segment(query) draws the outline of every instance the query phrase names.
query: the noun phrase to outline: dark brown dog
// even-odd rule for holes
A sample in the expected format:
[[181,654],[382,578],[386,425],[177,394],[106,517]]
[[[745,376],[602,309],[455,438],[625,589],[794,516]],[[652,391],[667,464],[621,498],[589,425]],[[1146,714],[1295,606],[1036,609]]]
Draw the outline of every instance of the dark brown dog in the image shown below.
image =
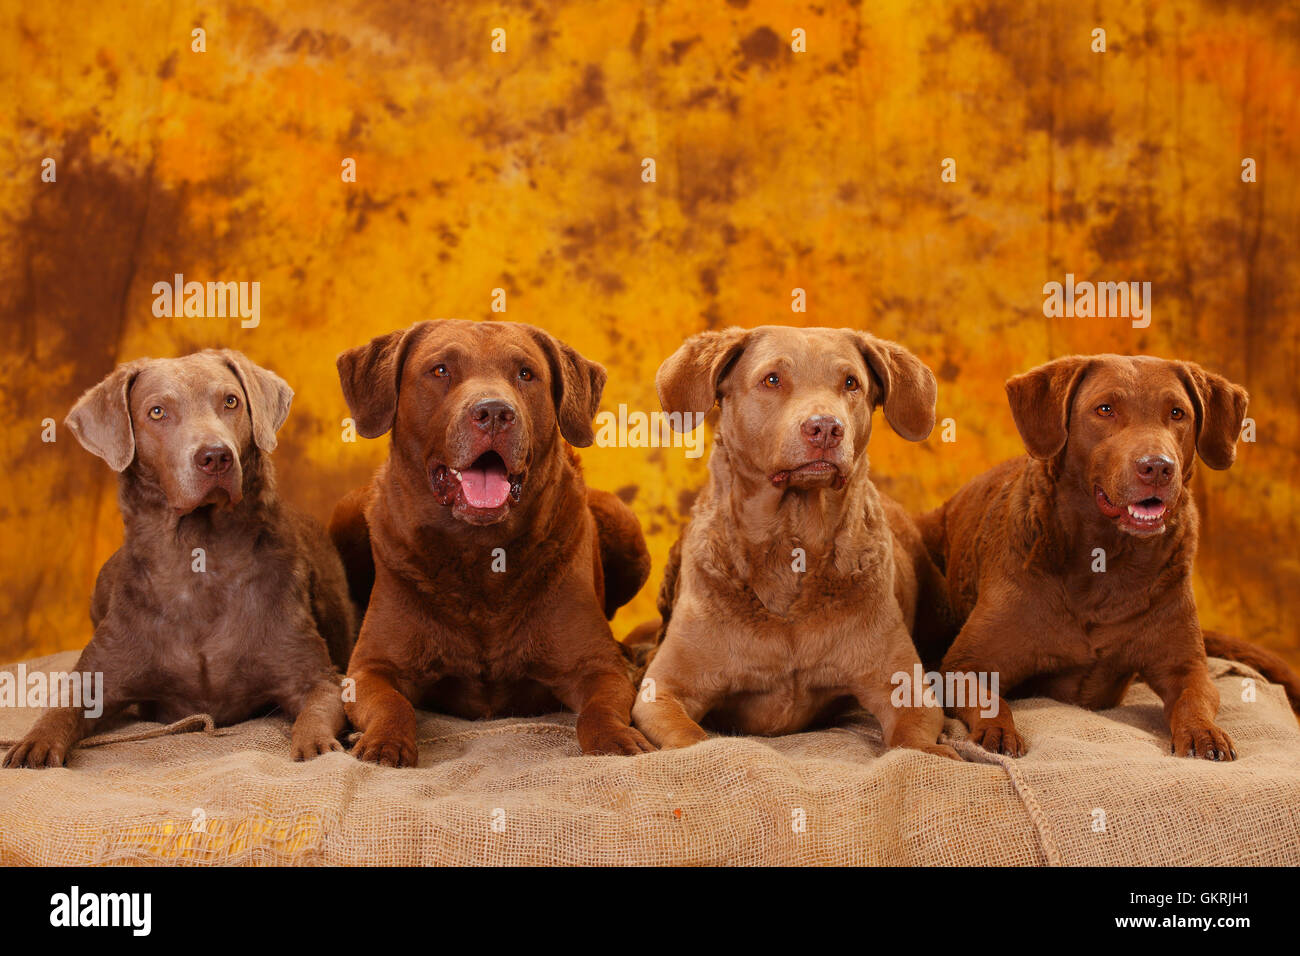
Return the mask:
[[1006,387],[1014,420],[1030,456],[1003,463],[965,486],[941,508],[919,519],[928,546],[946,572],[954,605],[965,622],[941,665],[946,672],[997,672],[1003,694],[996,716],[982,717],[974,707],[952,707],[985,749],[1017,757],[1027,750],[1015,726],[1006,696],[1042,695],[1094,709],[1116,706],[1134,677],[1147,682],[1163,700],[1175,754],[1234,760],[1231,737],[1214,724],[1220,698],[1210,679],[1190,580],[1199,524],[1189,484],[1197,454],[1211,468],[1226,469],[1233,463],[1248,399],[1244,389],[1192,363],[1145,357],[1098,355],[1061,358],[1009,380]]
[[584,753],[636,754],[653,749],[628,723],[633,694],[627,663],[605,620],[643,585],[650,565],[638,522],[627,506],[612,495],[586,489],[571,445],[588,446],[595,440],[591,425],[605,383],[605,370],[539,329],[517,324],[442,320],[383,335],[338,357],[342,388],[361,435],[374,438],[392,430],[389,458],[367,488],[346,497],[336,509],[330,532],[344,555],[354,596],[369,603],[348,674],[357,683],[348,716],[363,734],[354,751],[359,758],[391,766],[414,766],[417,760],[415,705],[471,718],[544,713],[565,706],[578,712],[578,741]]
[[[345,722],[338,669],[345,667],[355,628],[340,561],[320,525],[278,503],[270,454],[290,407],[293,391],[277,376],[234,352],[208,350],[177,359],[143,359],[124,364],[79,400],[65,422],[82,444],[120,473],[119,500],[125,527],[124,544],[100,570],[90,607],[95,634],[77,662],[78,672],[103,673],[104,717],[135,703],[144,717],[167,722],[195,713],[209,713],[219,724],[233,723],[275,706],[293,719],[292,755],[299,760],[342,747],[336,739]],[[71,747],[90,732],[94,722],[78,707],[47,710],[28,735],[5,756],[5,767],[62,766]]]
[[879,719],[886,743],[959,759],[952,749],[937,742],[944,720],[940,707],[896,702],[897,674],[912,682],[920,670],[911,632],[919,615],[930,614],[942,599],[943,584],[914,525],[902,507],[877,491],[869,477],[866,451],[874,408],[882,406],[889,425],[907,440],[923,441],[935,422],[936,381],[930,370],[905,348],[855,330],[765,327],[701,333],[689,339],[660,368],[656,383],[666,412],[705,414],[718,402],[722,411],[709,464],[710,476],[670,562],[660,603],[666,626],[634,708],[635,723],[658,747],[683,747],[706,738],[701,722],[744,733],[771,735],[799,732],[858,703]]

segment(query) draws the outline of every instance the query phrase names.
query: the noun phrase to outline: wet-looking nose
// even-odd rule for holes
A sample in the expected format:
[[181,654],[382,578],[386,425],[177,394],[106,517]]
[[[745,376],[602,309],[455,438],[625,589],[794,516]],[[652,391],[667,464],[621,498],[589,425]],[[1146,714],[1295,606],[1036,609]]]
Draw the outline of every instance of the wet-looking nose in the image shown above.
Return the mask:
[[224,444],[216,443],[201,447],[194,455],[194,462],[196,467],[205,474],[214,475],[220,475],[229,470],[233,461],[233,455],[229,447]]
[[1140,481],[1146,484],[1158,487],[1169,484],[1173,477],[1175,465],[1169,457],[1162,455],[1144,455],[1135,460],[1136,473]]
[[487,399],[475,403],[470,410],[470,419],[479,428],[492,433],[502,432],[512,427],[516,419],[516,410],[509,402],[499,399]]
[[836,447],[840,444],[844,431],[843,423],[835,416],[823,414],[811,416],[801,424],[801,431],[806,441],[814,447],[829,449]]

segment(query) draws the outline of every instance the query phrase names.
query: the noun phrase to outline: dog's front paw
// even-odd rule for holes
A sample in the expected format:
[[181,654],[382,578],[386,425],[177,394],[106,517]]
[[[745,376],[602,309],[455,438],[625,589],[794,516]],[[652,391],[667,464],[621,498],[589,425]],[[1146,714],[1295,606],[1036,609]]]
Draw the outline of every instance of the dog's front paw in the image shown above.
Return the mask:
[[709,734],[698,726],[687,727],[683,726],[673,728],[665,733],[658,742],[661,749],[681,749],[709,739]]
[[376,731],[366,731],[358,740],[352,752],[357,759],[390,767],[415,767],[418,762],[418,751],[414,737],[389,736]]
[[64,766],[67,751],[67,747],[58,741],[52,741],[44,737],[29,735],[11,748],[3,760],[3,768],[13,768],[44,769]]
[[610,721],[592,722],[582,725],[581,721],[578,730],[579,745],[585,755],[620,755],[631,756],[656,751],[655,746],[651,744],[639,730],[626,724]]
[[920,746],[915,748],[924,752],[960,762],[964,762],[964,760],[952,746],[936,743],[934,744]]
[[305,761],[329,752],[339,752],[345,749],[338,739],[327,731],[311,732],[300,732],[295,728],[292,741],[292,757],[294,761]]
[[1210,721],[1203,724],[1182,723],[1172,728],[1172,738],[1171,751],[1176,756],[1196,757],[1218,761],[1232,761],[1238,758],[1230,736]]
[[1005,722],[979,721],[971,729],[968,739],[992,753],[996,753],[1015,758],[1021,757],[1028,752],[1027,742],[1018,733],[1013,724],[1009,720]]

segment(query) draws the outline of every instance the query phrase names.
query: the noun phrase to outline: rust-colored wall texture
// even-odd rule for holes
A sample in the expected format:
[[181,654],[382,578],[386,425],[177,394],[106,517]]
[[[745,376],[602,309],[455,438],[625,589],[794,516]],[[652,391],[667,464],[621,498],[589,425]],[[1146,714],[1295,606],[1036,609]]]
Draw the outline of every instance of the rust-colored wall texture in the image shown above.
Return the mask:
[[[1204,621],[1300,658],[1296,498],[1300,304],[1295,265],[1300,243],[1300,15],[1292,2],[919,2],[448,2],[0,3],[0,293],[4,464],[0,471],[0,659],[83,646],[93,574],[121,539],[113,475],[60,425],[75,398],[121,359],[233,346],[288,378],[298,395],[276,456],[285,497],[321,517],[385,455],[385,441],[344,444],[334,358],[341,349],[425,317],[504,318],[545,326],[611,370],[603,408],[655,409],[654,370],[687,334],[708,327],[778,323],[862,326],[913,348],[940,376],[940,415],[957,421],[957,441],[911,445],[878,428],[871,460],[878,480],[916,510],[933,506],[982,469],[1021,451],[1001,387],[1006,377],[1059,354],[1116,350],[1194,359],[1249,387],[1258,436],[1228,473],[1197,472],[1196,490],[1205,520],[1197,590]],[[661,564],[705,469],[678,450],[595,448],[583,453],[591,483],[621,491],[642,518],[657,564],[649,588],[614,624],[619,635],[652,612]],[[1151,320],[1045,317],[1043,284],[1066,277],[1151,282]],[[260,282],[260,320],[154,317],[154,282],[185,279]],[[55,443],[42,441],[42,419],[60,422]],[[490,312],[495,288],[506,289],[506,314]],[[792,289],[806,289],[807,312],[792,312]],[[655,159],[655,182],[642,181],[643,159]],[[340,175],[345,158],[356,160],[356,182]],[[1243,182],[1243,159],[1255,160],[1255,182]],[[495,28],[505,30],[505,53],[492,50]],[[955,159],[955,182],[942,179],[944,159]]]

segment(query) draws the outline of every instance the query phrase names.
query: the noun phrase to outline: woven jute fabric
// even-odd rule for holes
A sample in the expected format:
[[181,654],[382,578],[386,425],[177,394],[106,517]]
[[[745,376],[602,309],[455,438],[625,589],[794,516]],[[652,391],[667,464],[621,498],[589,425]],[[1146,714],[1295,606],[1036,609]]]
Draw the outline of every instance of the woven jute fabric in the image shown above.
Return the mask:
[[[342,752],[295,764],[289,758],[289,721],[277,715],[218,729],[203,714],[167,727],[136,721],[115,724],[76,748],[67,769],[0,772],[0,864],[901,864],[1300,864],[1300,731],[1281,691],[1241,664],[1210,661],[1223,701],[1219,722],[1235,738],[1240,760],[1227,764],[1172,757],[1160,702],[1146,686],[1135,686],[1117,709],[1095,713],[1041,699],[1018,702],[1015,717],[1032,750],[1018,761],[993,756],[963,740],[962,725],[948,721],[949,737],[970,762],[962,764],[912,752],[884,750],[876,721],[863,713],[832,729],[773,739],[716,737],[691,748],[630,758],[581,756],[571,714],[477,723],[421,712],[419,768],[389,769],[361,763]],[[0,708],[0,748],[22,736],[39,714],[33,708]],[[28,671],[72,669],[77,655],[69,653],[27,662]],[[1254,701],[1242,699],[1247,678],[1258,687]]]

